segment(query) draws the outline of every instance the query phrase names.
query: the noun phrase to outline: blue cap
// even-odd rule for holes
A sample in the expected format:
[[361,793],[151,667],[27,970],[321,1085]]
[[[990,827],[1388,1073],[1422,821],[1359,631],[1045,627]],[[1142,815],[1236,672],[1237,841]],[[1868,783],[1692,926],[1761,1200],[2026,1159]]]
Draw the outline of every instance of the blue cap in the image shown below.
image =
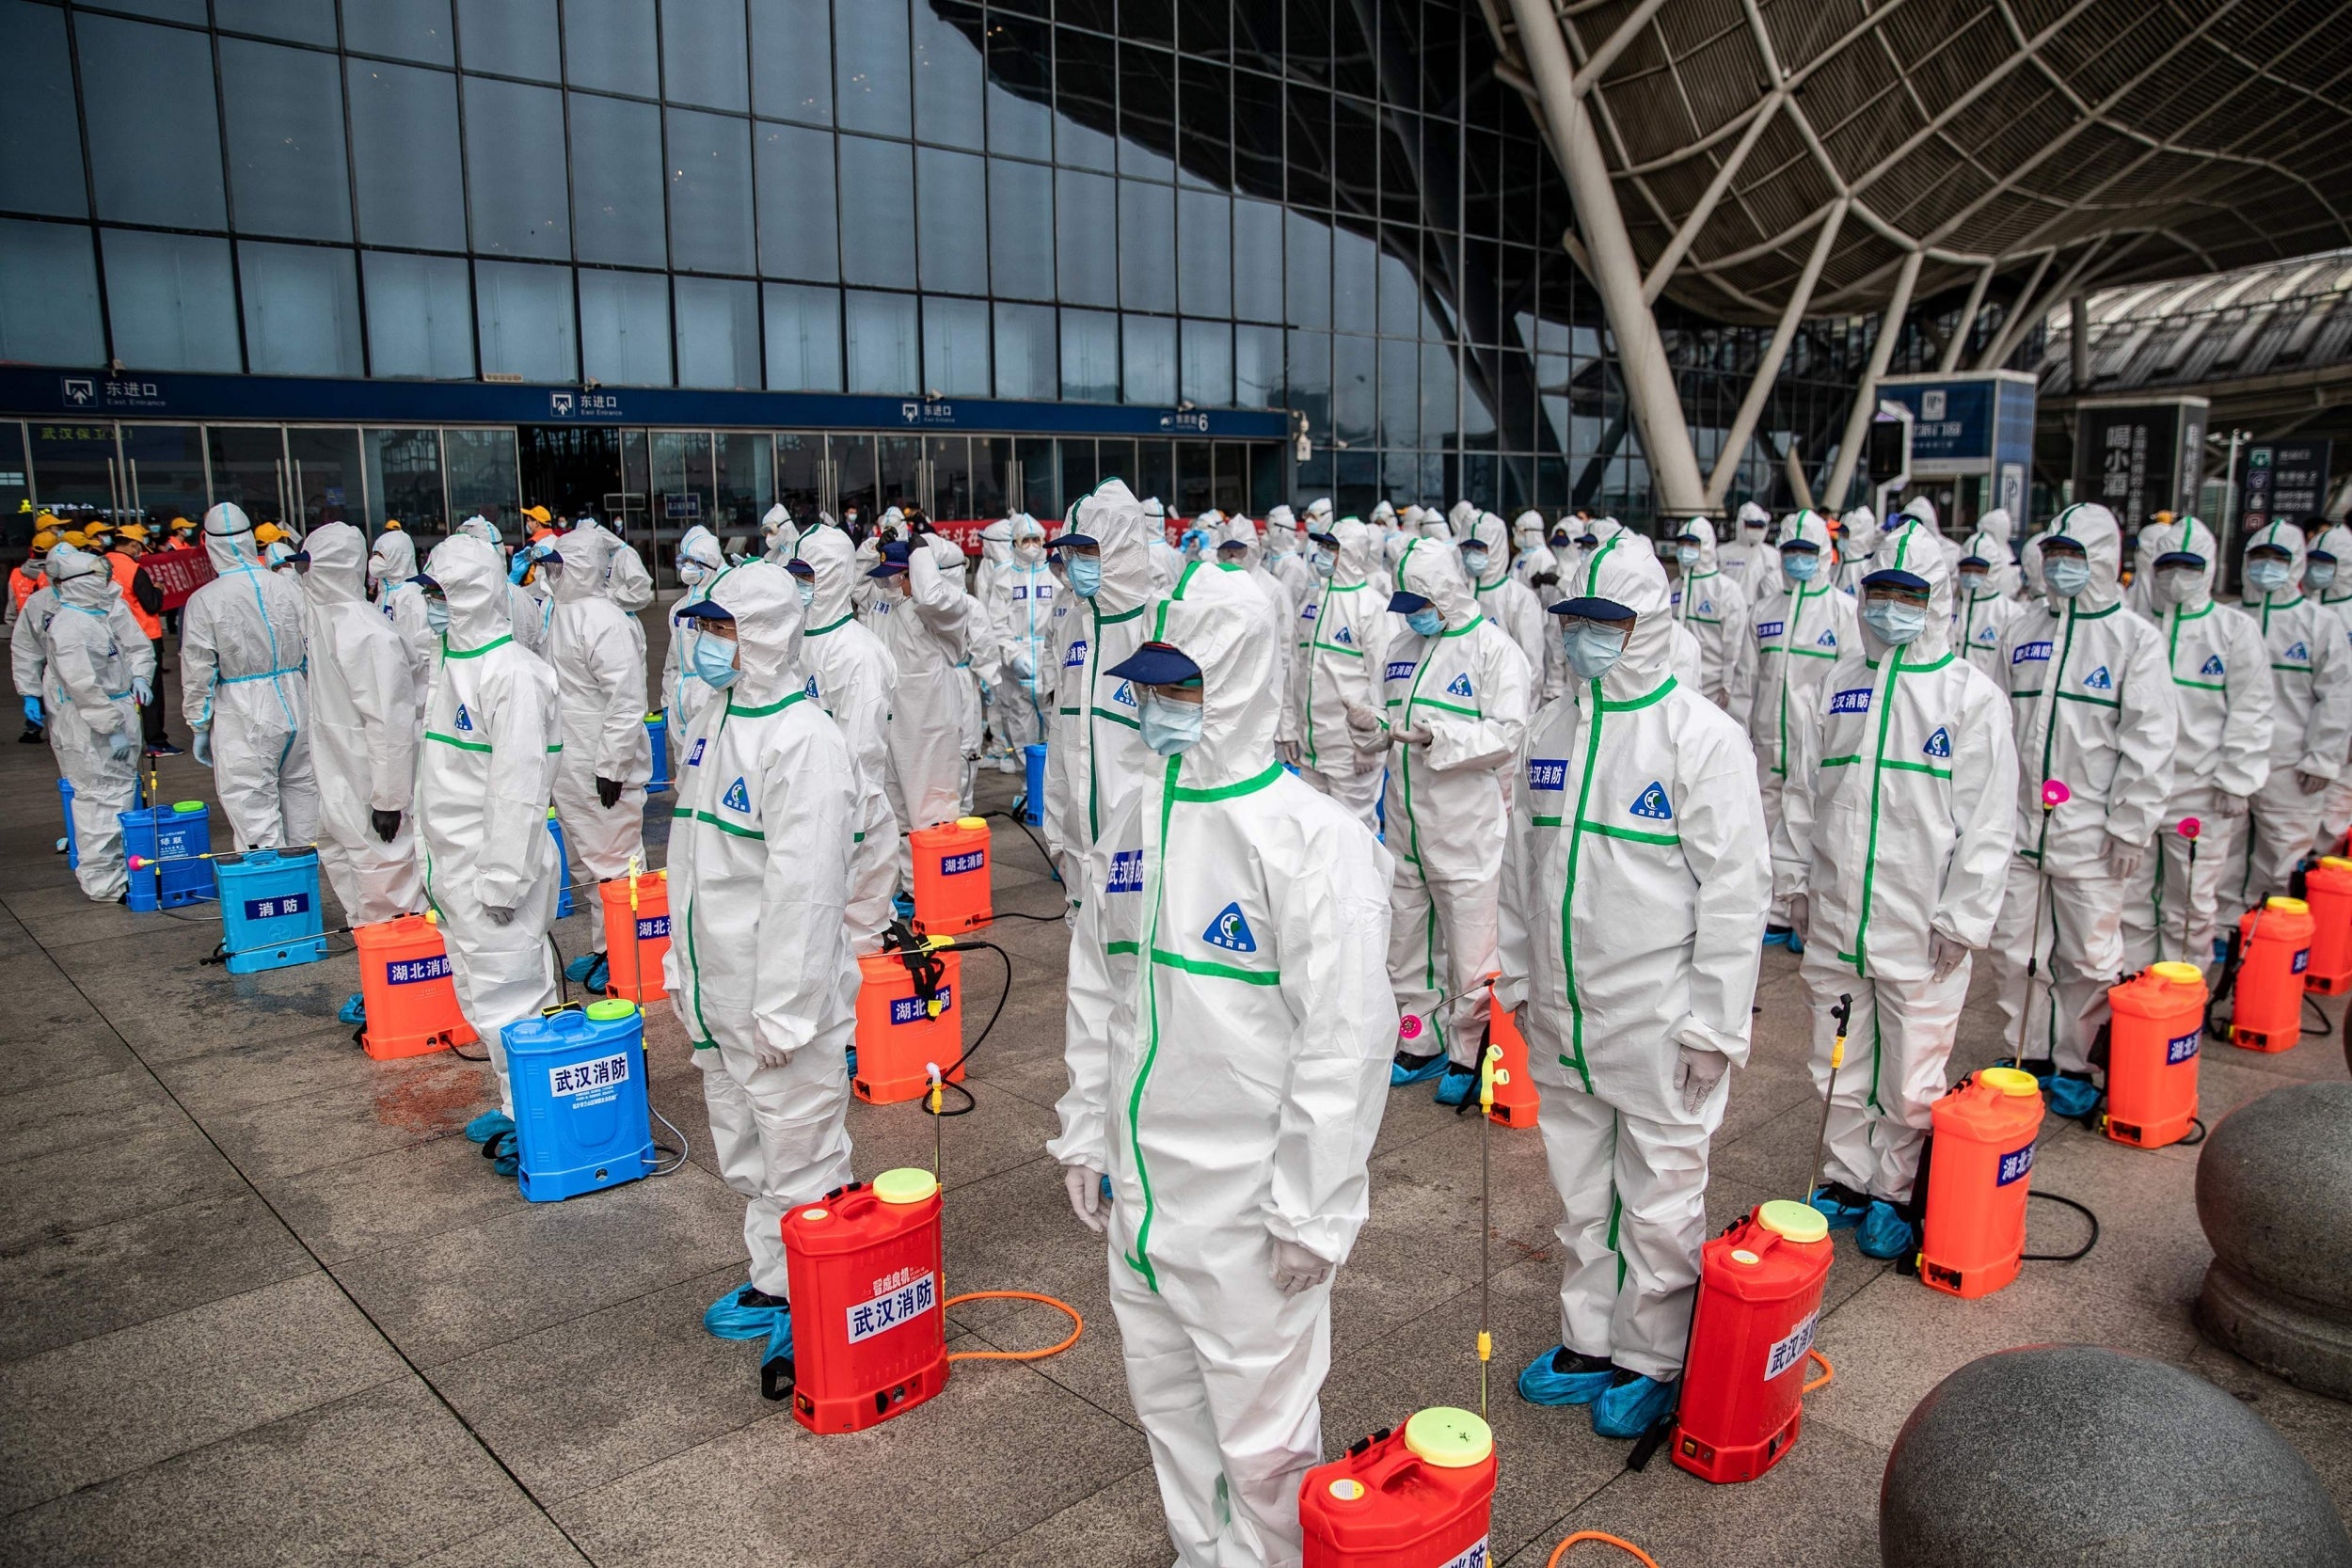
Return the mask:
[[412,584],[435,592],[441,592],[440,584],[430,576],[421,572],[407,580]]
[[803,558],[795,557],[785,562],[785,569],[791,575],[797,578],[814,578],[814,567]]
[[1125,659],[1105,673],[1113,676],[1149,686],[1172,686],[1201,680],[1202,673],[1198,664],[1172,644],[1157,641],[1145,641]]
[[731,611],[707,597],[679,605],[673,612],[674,619],[694,618],[699,620],[732,622],[736,619]]
[[1409,615],[1431,606],[1431,601],[1422,595],[1400,590],[1393,593],[1388,606],[1389,610],[1394,612]]
[[2306,562],[2324,562],[2331,564],[2336,563],[2338,558],[2333,552],[2313,548],[2306,551]]
[[885,543],[880,547],[881,562],[866,574],[868,578],[883,578],[902,574],[908,570],[907,563],[910,552],[905,541],[893,540]]
[[1896,569],[1886,569],[1870,573],[1863,578],[1860,585],[1863,589],[1883,588],[1926,593],[1931,591],[1931,584],[1924,578],[1911,572]]
[[1972,566],[1989,570],[1991,562],[1979,556],[1974,554],[1963,557],[1958,563],[1959,568],[1965,569]]
[[1044,548],[1050,550],[1072,546],[1087,546],[1099,547],[1099,540],[1080,532],[1065,532],[1047,541]]
[[1784,553],[1790,551],[1818,554],[1821,546],[1815,541],[1800,538],[1791,538],[1779,545],[1778,548]]
[[1557,602],[1549,607],[1549,613],[1607,622],[1630,621],[1636,619],[1636,611],[1619,602],[1603,597],[1587,596],[1572,598]]
[[2201,570],[2207,563],[2204,557],[2192,551],[2164,551],[2152,564],[2157,568],[2171,566]]

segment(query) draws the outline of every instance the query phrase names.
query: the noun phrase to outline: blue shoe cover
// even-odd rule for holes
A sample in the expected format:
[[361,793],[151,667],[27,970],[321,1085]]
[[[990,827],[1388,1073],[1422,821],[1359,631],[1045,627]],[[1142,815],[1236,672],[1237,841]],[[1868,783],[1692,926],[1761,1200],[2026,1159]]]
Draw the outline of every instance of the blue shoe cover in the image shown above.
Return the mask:
[[1394,1088],[1429,1081],[1439,1077],[1444,1071],[1448,1063],[1446,1055],[1441,1052],[1415,1065],[1408,1064],[1402,1052],[1391,1065],[1391,1087]]
[[603,960],[603,956],[596,953],[584,953],[565,962],[563,978],[574,984],[583,983],[596,965]]
[[1808,1198],[1809,1205],[1827,1219],[1832,1230],[1855,1226],[1863,1220],[1868,1211],[1866,1205],[1851,1205],[1841,1202],[1825,1188],[1817,1188]]
[[337,1018],[339,1022],[346,1025],[364,1026],[365,1019],[363,993],[354,992],[338,1011]]
[[1473,1098],[1478,1081],[1478,1072],[1449,1064],[1435,1091],[1435,1102],[1440,1106],[1456,1107],[1463,1105]]
[[767,1339],[762,1361],[791,1353],[791,1319],[789,1307],[746,1307],[739,1299],[754,1289],[748,1282],[733,1289],[705,1310],[703,1325],[713,1337],[734,1339]]
[[516,1125],[512,1117],[498,1110],[485,1113],[469,1121],[465,1130],[466,1138],[476,1144],[485,1144],[495,1137],[515,1132]]
[[2079,1119],[2095,1110],[2101,1100],[2100,1091],[2089,1080],[2058,1075],[2047,1081],[2044,1085],[2052,1113],[2065,1118]]
[[894,912],[901,919],[911,919],[914,913],[914,904],[910,895],[904,892],[894,895],[893,902]]
[[501,1156],[492,1162],[493,1170],[501,1177],[513,1178],[517,1175],[519,1166],[518,1155],[509,1153]]
[[1762,937],[1762,946],[1766,948],[1790,948],[1796,938],[1792,927],[1776,927],[1768,926]]
[[1864,1256],[1883,1260],[1898,1259],[1917,1251],[1918,1241],[1914,1227],[1891,1203],[1874,1198],[1858,1228],[1858,1245]]
[[2212,945],[2213,962],[2219,965],[2227,960],[2228,945],[2226,939],[2217,937],[2213,940]]
[[853,1080],[856,1076],[858,1061],[857,1048],[852,1045],[845,1049],[845,1060],[847,1075]]
[[585,990],[595,994],[601,994],[607,990],[610,980],[610,968],[607,955],[596,954],[582,983]]
[[1676,1407],[1680,1379],[1665,1384],[1645,1376],[1634,1376],[1601,1394],[1593,1403],[1593,1431],[1603,1438],[1631,1439],[1640,1436]]
[[1101,1200],[1107,1207],[1113,1200],[1113,1189],[1110,1177],[1106,1174],[1101,1176],[1099,1188]]
[[1607,1362],[1593,1370],[1570,1372],[1556,1369],[1554,1360],[1565,1353],[1565,1346],[1556,1346],[1541,1354],[1520,1372],[1516,1386],[1521,1398],[1532,1403],[1555,1406],[1589,1403],[1603,1394],[1620,1370]]
[[1804,942],[1802,938],[1797,934],[1792,929],[1786,943],[1788,950],[1793,955],[1802,957],[1805,950]]

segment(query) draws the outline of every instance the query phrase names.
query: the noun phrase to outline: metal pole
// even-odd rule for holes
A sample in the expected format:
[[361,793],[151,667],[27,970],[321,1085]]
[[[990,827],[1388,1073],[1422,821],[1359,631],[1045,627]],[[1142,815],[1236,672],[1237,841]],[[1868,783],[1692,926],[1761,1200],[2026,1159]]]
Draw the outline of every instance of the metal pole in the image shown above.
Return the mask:
[[1829,209],[1804,268],[1793,288],[1730,428],[1708,483],[1706,500],[1709,511],[1722,506],[1731,482],[1841,228],[1850,204],[1842,198]]
[[1951,339],[1947,344],[1938,368],[1940,373],[1949,374],[1957,370],[1987,291],[1999,262],[1996,259],[1986,263],[1978,275]]
[[1885,372],[1923,261],[1925,252],[1914,249],[1905,258],[1864,376],[1857,388],[1838,454],[1823,493],[1823,506],[1833,512],[1842,507],[1876,404],[1876,387]]

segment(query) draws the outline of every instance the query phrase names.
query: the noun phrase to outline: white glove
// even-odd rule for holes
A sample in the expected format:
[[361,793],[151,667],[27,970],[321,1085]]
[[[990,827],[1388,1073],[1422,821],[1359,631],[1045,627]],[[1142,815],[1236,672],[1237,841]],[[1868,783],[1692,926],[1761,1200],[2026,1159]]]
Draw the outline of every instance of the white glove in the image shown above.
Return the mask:
[[1680,1045],[1677,1049],[1677,1061],[1675,1080],[1685,1114],[1695,1114],[1728,1069],[1728,1057],[1714,1050]]
[[2327,788],[2332,781],[2326,778],[2300,770],[2296,770],[2295,777],[2298,788],[2303,795],[2316,794]]
[[2242,819],[2249,815],[2249,800],[2244,796],[2218,791],[2214,798],[2213,812],[2217,818],[2232,820]]
[[1424,725],[1416,724],[1397,733],[1396,737],[1407,746],[1427,746],[1433,738],[1432,732]]
[[1277,757],[1286,765],[1295,767],[1300,765],[1302,754],[1299,745],[1295,741],[1277,740]]
[[153,698],[152,685],[146,677],[135,677],[133,689],[137,705],[144,707],[151,705]]
[[2106,837],[2103,856],[2106,868],[2110,875],[2120,879],[2128,879],[2137,875],[2145,861],[2146,846],[2127,844],[2110,834]]
[[1352,756],[1352,770],[1358,776],[1380,771],[1385,766],[1387,759],[1387,748],[1383,746],[1373,750],[1354,750]]
[[501,907],[485,905],[482,911],[494,926],[503,927],[509,926],[515,916],[516,911],[513,907]]
[[210,768],[215,766],[208,728],[195,728],[191,747],[196,762],[200,766]]
[[1273,1243],[1272,1278],[1278,1289],[1286,1296],[1294,1296],[1322,1284],[1329,1277],[1334,1265],[1297,1243],[1276,1238]]
[[1801,941],[1810,942],[1809,921],[1809,895],[1800,893],[1789,895],[1787,903],[1789,924],[1791,928]]
[[136,749],[135,738],[128,730],[114,732],[106,738],[110,758],[118,760],[131,755]]
[[1969,957],[1971,950],[1945,937],[1941,932],[1930,930],[1930,951],[1932,977],[1939,982],[1947,979]]
[[1082,1225],[1094,1233],[1101,1234],[1106,1230],[1108,1216],[1101,1193],[1101,1185],[1104,1173],[1082,1163],[1064,1165],[1064,1181],[1072,1210]]
[[1025,683],[1034,680],[1036,673],[1033,658],[1026,651],[1018,651],[1013,654],[1010,663],[1016,681]]
[[1366,705],[1351,701],[1344,704],[1347,722],[1351,730],[1367,735],[1376,734],[1382,727],[1382,716],[1379,711]]

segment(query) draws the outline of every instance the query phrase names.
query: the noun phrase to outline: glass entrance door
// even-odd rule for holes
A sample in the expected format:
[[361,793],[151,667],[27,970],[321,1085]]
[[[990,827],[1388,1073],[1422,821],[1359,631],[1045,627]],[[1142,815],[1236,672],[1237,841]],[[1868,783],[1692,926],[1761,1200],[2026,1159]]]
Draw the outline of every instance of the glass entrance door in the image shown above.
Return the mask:
[[252,524],[285,521],[289,513],[284,433],[279,426],[212,426],[206,429],[211,487],[215,504],[230,503],[239,506]]
[[152,528],[167,529],[175,516],[199,522],[210,502],[202,430],[199,426],[127,424],[121,427],[122,470],[127,481],[129,507]]
[[326,521],[355,522],[364,531],[368,527],[358,431],[353,428],[289,427],[286,433],[289,497],[298,528],[305,531]]
[[113,519],[124,509],[116,430],[112,424],[33,423],[28,430],[33,478],[42,507],[74,527],[90,520]]

